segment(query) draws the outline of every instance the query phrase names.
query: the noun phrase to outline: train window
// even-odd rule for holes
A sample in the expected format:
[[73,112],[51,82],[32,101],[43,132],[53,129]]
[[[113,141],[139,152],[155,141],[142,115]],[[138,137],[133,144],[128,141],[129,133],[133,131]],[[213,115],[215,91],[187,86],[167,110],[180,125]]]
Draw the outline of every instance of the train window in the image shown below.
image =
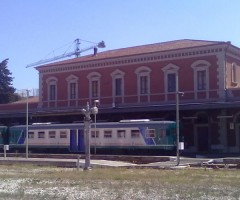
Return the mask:
[[92,130],[91,133],[91,137],[93,138],[97,137],[95,138],[99,138],[99,131],[97,129],[96,134],[95,136],[95,130]]
[[49,138],[56,138],[56,131],[49,131]]
[[159,137],[161,138],[165,137],[166,132],[164,131],[166,130],[160,129],[159,132]]
[[28,132],[28,138],[34,138],[34,132]]
[[45,132],[44,131],[40,131],[39,133],[38,131],[38,138],[45,138]]
[[140,133],[139,130],[131,130],[131,138],[136,138],[140,137]]
[[66,138],[67,138],[67,132],[65,131],[60,131],[60,138],[63,138],[61,139]]
[[104,138],[111,138],[112,136],[112,131],[110,130],[105,130],[104,133]]
[[125,138],[126,136],[126,131],[124,130],[117,130],[117,137],[120,138]]
[[148,129],[146,132],[146,138],[155,138],[155,129]]

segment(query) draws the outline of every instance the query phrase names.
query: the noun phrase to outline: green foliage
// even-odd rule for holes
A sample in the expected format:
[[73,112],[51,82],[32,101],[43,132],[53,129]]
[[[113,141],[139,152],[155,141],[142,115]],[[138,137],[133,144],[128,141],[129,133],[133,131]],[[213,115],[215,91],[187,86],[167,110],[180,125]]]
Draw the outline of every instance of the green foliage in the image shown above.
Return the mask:
[[15,93],[15,89],[12,85],[13,77],[11,75],[13,74],[8,70],[7,66],[8,62],[8,59],[4,59],[0,64],[0,104],[2,104],[12,102],[18,100],[18,96]]

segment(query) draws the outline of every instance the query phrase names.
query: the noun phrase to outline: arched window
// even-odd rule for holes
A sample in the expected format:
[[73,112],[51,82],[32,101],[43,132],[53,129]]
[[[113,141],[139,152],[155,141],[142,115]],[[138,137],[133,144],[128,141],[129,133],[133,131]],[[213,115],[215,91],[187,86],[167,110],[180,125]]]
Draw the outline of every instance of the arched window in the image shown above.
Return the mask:
[[46,81],[47,85],[48,97],[48,101],[56,101],[57,99],[57,83],[58,79],[55,77],[49,77]]
[[71,75],[66,78],[66,79],[68,87],[68,99],[71,100],[76,100],[78,97],[78,80],[79,78],[73,75]]
[[90,72],[92,73],[88,74],[87,78],[89,79],[89,95],[91,99],[95,99],[100,98],[100,82],[101,74],[97,72]]

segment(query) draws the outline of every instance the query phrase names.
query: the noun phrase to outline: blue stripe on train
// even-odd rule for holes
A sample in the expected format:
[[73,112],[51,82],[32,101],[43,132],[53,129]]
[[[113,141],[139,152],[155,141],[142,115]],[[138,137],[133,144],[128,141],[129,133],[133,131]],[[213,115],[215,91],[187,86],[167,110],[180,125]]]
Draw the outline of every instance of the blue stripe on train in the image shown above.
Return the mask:
[[70,130],[70,145],[69,150],[72,152],[84,152],[85,148],[84,141],[84,130],[80,129],[79,130],[73,129],[75,130]]
[[146,138],[146,135],[147,127],[145,127],[141,128],[143,127],[139,128],[140,130],[140,132],[142,136],[143,137],[146,144],[147,145],[155,145],[153,138]]
[[17,144],[24,144],[26,136],[25,131],[22,131],[21,133],[18,141]]

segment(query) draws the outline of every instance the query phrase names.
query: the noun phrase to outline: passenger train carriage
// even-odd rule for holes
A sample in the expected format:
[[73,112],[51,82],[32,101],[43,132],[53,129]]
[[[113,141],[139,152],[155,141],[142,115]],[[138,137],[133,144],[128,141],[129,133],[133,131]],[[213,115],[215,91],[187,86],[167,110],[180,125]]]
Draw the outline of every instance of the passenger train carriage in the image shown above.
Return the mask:
[[[138,120],[124,120],[120,122],[114,122],[91,124],[90,135],[90,140],[91,150],[96,149],[98,153],[127,153],[131,152],[138,153],[161,150],[174,150],[176,147],[176,123],[172,121],[160,121]],[[62,124],[52,124],[48,123],[42,124],[38,124],[28,125],[28,149],[32,152],[76,152],[83,153],[85,149],[84,140],[84,123]],[[26,126],[22,125],[9,127],[9,139],[10,151],[24,151],[26,146]]]

